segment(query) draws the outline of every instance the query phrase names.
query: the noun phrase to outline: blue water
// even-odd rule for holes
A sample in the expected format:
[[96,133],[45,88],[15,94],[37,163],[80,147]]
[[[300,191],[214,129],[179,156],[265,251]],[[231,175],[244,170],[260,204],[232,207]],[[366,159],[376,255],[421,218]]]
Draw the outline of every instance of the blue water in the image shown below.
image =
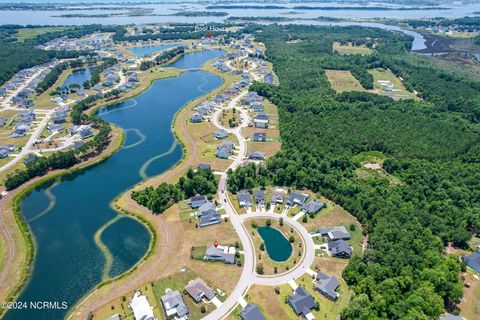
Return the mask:
[[[29,194],[22,202],[21,210],[33,233],[36,243],[36,254],[33,271],[28,284],[18,300],[23,302],[40,301],[52,301],[67,302],[70,309],[84,295],[101,281],[104,267],[104,256],[94,242],[95,233],[104,225],[118,215],[110,206],[111,201],[117,196],[142,180],[142,168],[147,177],[159,174],[170,168],[182,158],[182,150],[171,131],[171,126],[174,115],[186,103],[221,85],[222,79],[205,71],[183,73],[180,77],[155,81],[149,89],[135,98],[100,110],[99,114],[102,118],[119,126],[126,132],[125,146],[105,161],[88,169],[64,176],[57,182],[46,183]],[[123,216],[104,230],[101,239],[108,247],[114,259],[113,267],[107,271],[110,276],[116,276],[128,270],[146,253],[150,240],[150,234],[144,225],[127,216]],[[62,319],[69,309],[38,310],[9,310],[4,319]],[[190,62],[197,57],[197,67],[220,54],[216,50],[199,54],[190,54],[185,56]]]
[[129,51],[136,55],[141,56],[146,56],[151,54],[157,52],[170,48],[179,46],[179,44],[165,44],[161,45],[145,46],[135,47],[129,48],[128,51]]
[[216,56],[220,56],[225,52],[221,50],[204,50],[206,51],[201,51],[195,52],[194,56],[190,54],[183,57],[169,65],[172,67],[183,69],[198,68],[202,65],[198,65],[198,61],[203,61],[202,64],[207,61],[212,59],[209,57],[213,54]]
[[72,84],[77,84],[83,87],[83,83],[88,80],[89,80],[94,69],[94,67],[89,67],[75,71],[69,74],[62,85],[62,87],[67,87]]
[[292,246],[282,233],[278,230],[272,227],[268,227],[264,226],[258,228],[258,232],[263,240],[265,244],[265,246],[267,253],[272,260],[276,262],[282,262],[288,260],[292,253]]

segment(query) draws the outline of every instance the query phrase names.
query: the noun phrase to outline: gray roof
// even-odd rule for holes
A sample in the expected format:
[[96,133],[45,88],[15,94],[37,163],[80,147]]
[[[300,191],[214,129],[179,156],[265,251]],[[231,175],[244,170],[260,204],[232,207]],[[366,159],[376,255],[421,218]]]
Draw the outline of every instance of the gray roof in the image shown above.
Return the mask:
[[220,214],[219,214],[213,210],[209,210],[200,217],[199,226],[202,227],[210,225],[219,223],[221,222],[221,218]]
[[254,159],[261,160],[265,159],[265,153],[258,151],[252,151],[254,152],[250,152],[248,156],[249,159]]
[[244,309],[240,312],[240,316],[242,320],[265,320],[265,318],[256,304],[247,304]]
[[197,195],[190,198],[190,204],[192,208],[197,208],[207,203],[207,197],[204,195]]
[[478,252],[476,252],[464,257],[465,260],[468,265],[473,269],[478,272],[480,272],[480,253]]
[[233,253],[228,253],[224,252],[224,250],[219,248],[212,245],[208,245],[206,251],[206,256],[207,260],[219,260],[232,264],[235,262],[235,254]]
[[266,139],[267,134],[262,132],[255,132],[252,137],[252,140],[255,141],[265,141]]
[[254,191],[255,202],[258,204],[259,203],[265,203],[265,194],[264,190],[256,190],[258,191]]
[[210,202],[205,202],[207,203],[202,204],[198,209],[197,215],[200,217],[201,216],[212,210],[215,211],[216,211],[216,207],[214,203]]
[[307,199],[308,197],[308,195],[302,193],[296,192],[292,192],[289,196],[287,202],[287,204],[291,205],[295,204],[299,205],[303,205]]
[[338,295],[337,291],[336,290],[340,284],[339,283],[335,276],[329,276],[323,273],[319,272],[316,276],[317,283],[316,281],[315,285],[315,289],[319,291],[323,294],[329,298],[335,301]]
[[346,257],[350,257],[352,254],[352,250],[350,246],[347,241],[341,240],[337,240],[335,241],[330,241],[328,244],[329,249],[332,253],[333,256]]
[[242,207],[251,205],[251,196],[249,192],[247,191],[239,191],[237,194],[239,205]]
[[278,189],[280,190],[276,190],[272,191],[272,194],[270,200],[271,203],[283,203],[284,199],[286,195],[286,191],[282,189]]
[[324,207],[324,204],[319,201],[311,201],[303,206],[302,210],[307,213],[313,213],[317,212]]
[[197,303],[201,301],[204,296],[207,300],[211,300],[215,297],[215,293],[213,289],[208,286],[205,282],[205,281],[200,278],[191,281],[185,286],[185,290]]
[[314,306],[314,299],[303,287],[299,286],[295,291],[294,294],[288,297],[288,301],[294,310],[297,315],[305,315],[309,313],[310,313],[311,308],[312,310]]
[[188,314],[188,310],[179,291],[171,291],[162,296],[161,299],[164,309],[168,310],[166,309],[176,308],[178,317],[182,317]]
[[332,240],[346,240],[350,239],[350,234],[345,227],[346,226],[337,226],[333,227],[328,227],[320,228],[318,232],[322,236],[327,236]]

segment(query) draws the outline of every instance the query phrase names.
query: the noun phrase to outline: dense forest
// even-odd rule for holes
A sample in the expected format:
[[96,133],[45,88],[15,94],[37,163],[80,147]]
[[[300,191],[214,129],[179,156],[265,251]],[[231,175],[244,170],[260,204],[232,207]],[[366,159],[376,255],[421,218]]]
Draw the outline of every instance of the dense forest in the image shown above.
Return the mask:
[[[478,116],[480,84],[433,67],[426,58],[408,54],[411,39],[404,35],[380,30],[355,27],[265,26],[255,36],[266,45],[267,57],[273,64],[280,81],[278,88],[257,82],[250,88],[269,99],[279,107],[282,150],[268,160],[265,167],[248,166],[230,174],[228,181],[230,191],[269,184],[311,189],[332,199],[354,214],[364,226],[369,235],[369,246],[363,257],[353,258],[342,275],[356,294],[341,315],[341,319],[437,319],[445,308],[452,311],[463,295],[462,283],[459,277],[460,265],[455,257],[445,257],[444,247],[449,242],[464,248],[472,235],[478,235],[480,228],[480,161]],[[375,67],[388,68],[404,79],[408,89],[417,91],[423,99],[398,101],[368,93],[347,92],[337,95],[331,88],[324,69],[352,70],[353,75]],[[400,184],[392,185],[386,177],[361,178],[355,171],[360,165],[355,156],[365,151],[381,151],[387,156],[382,168],[400,180]],[[353,38],[367,42],[375,38],[378,44],[372,56],[343,56],[332,53],[332,42],[347,41]]]
[[218,184],[211,169],[199,169],[196,171],[189,169],[184,177],[181,177],[177,184],[172,184],[162,183],[155,188],[153,187],[148,187],[142,190],[137,191],[133,191],[131,196],[135,201],[151,210],[153,213],[161,213],[178,201],[197,195],[206,195],[210,197],[216,193]]

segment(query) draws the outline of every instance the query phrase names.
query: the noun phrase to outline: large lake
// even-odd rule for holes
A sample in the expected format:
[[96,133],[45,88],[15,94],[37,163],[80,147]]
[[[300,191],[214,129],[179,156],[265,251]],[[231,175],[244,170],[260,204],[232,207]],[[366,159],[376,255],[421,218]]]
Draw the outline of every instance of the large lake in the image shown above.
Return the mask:
[[[133,99],[102,109],[99,113],[102,118],[121,127],[126,133],[126,141],[121,149],[105,161],[88,169],[65,176],[57,181],[46,183],[29,194],[22,203],[21,210],[34,235],[36,256],[30,281],[17,301],[52,301],[67,302],[70,309],[84,295],[102,280],[102,275],[113,277],[125,272],[141,259],[148,250],[150,235],[145,226],[129,216],[120,216],[109,206],[114,198],[145,178],[160,174],[173,166],[182,156],[181,146],[177,143],[171,130],[173,116],[186,103],[221,85],[223,79],[203,71],[186,71],[180,77],[156,80],[149,89]],[[12,310],[6,314],[5,319],[62,319],[69,309],[40,310]],[[177,61],[177,66],[184,59],[188,61],[188,67],[197,68],[207,61],[221,55],[224,51],[213,50],[188,54]],[[113,259],[113,265],[106,271],[104,255],[95,242],[95,235],[104,225],[108,225],[99,238],[108,249]]]

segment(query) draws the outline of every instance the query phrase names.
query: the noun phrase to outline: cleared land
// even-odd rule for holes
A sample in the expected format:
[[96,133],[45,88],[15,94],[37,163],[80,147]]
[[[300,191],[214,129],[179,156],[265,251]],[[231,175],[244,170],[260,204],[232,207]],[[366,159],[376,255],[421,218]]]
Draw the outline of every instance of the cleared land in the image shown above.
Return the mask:
[[28,39],[34,38],[39,35],[51,32],[55,32],[62,31],[72,28],[70,27],[40,27],[38,28],[23,28],[19,29],[17,35],[18,41],[24,42],[27,38]]
[[342,55],[371,55],[373,52],[373,50],[364,45],[355,45],[351,43],[346,44],[342,44],[338,42],[334,42],[332,46],[332,51]]
[[219,121],[223,127],[229,128],[233,128],[238,126],[240,123],[240,115],[239,111],[235,108],[232,108],[224,110],[219,114]]
[[480,316],[480,280],[474,278],[472,271],[470,270],[462,275],[465,277],[465,283],[469,283],[470,287],[464,287],[464,294],[463,298],[461,302],[458,306],[460,309],[460,315],[466,319],[478,319]]
[[352,75],[350,71],[344,70],[325,70],[326,75],[331,85],[332,89],[336,91],[337,93],[341,93],[347,91],[365,91],[365,90],[357,79]]
[[394,186],[402,184],[401,180],[395,176],[388,173],[382,167],[385,157],[382,152],[373,151],[368,152],[363,152],[354,157],[356,161],[360,162],[361,166],[355,170],[356,175],[360,178],[368,180],[369,179],[387,179],[390,185]]
[[[414,93],[408,91],[405,87],[401,80],[396,76],[389,70],[379,68],[368,70],[368,72],[374,77],[374,88],[371,92],[381,95],[390,97],[397,100],[400,99],[419,99]],[[387,81],[393,85],[392,89],[385,89],[385,86],[382,87],[382,81]]]

